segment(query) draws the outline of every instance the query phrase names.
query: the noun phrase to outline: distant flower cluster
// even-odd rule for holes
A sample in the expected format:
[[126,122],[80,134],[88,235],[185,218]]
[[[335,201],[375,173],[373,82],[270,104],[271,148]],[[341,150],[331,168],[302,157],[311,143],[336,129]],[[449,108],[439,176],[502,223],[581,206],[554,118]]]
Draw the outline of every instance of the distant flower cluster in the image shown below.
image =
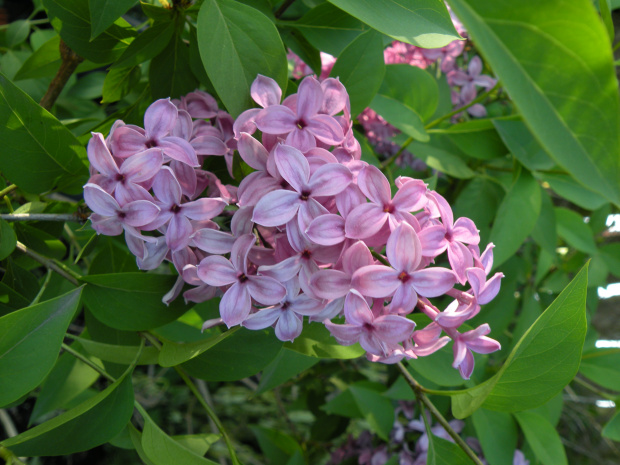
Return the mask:
[[[328,465],[338,465],[349,459],[356,458],[359,465],[384,465],[397,456],[398,465],[426,465],[429,448],[429,439],[423,417],[414,418],[414,402],[401,401],[395,411],[395,420],[389,442],[384,441],[368,431],[364,431],[358,438],[348,437],[347,442],[333,451]],[[431,425],[430,428],[432,435],[452,442],[455,442],[440,424]],[[477,439],[469,436],[465,441],[479,457],[483,465],[488,463],[481,455],[482,450]],[[525,457],[522,451],[517,449],[514,454],[512,465],[529,465],[529,461]],[[457,420],[452,420],[449,425],[457,434],[463,430],[464,422]],[[430,425],[431,421],[430,414],[427,419]]]
[[[360,160],[361,148],[353,135],[348,94],[338,79],[303,78],[296,93],[282,100],[282,92],[274,80],[259,75],[251,87],[251,96],[261,108],[249,109],[233,121],[207,93],[196,91],[174,103],[167,99],[155,101],[145,113],[144,129],[117,121],[106,139],[95,132],[88,146],[92,175],[84,190],[94,230],[111,236],[123,233],[141,269],[155,269],[165,260],[172,262],[180,275],[176,285],[164,298],[168,302],[182,293],[186,301],[201,302],[221,294],[220,317],[225,325],[259,329],[274,326],[277,338],[290,342],[301,334],[305,317],[312,322],[322,322],[341,345],[361,344],[369,360],[389,363],[431,354],[453,340],[454,364],[464,378],[469,378],[475,365],[472,352],[489,353],[499,349],[499,343],[487,337],[489,325],[460,333],[457,328],[477,314],[498,293],[502,273],[492,274],[492,243],[481,252],[479,233],[469,218],[454,219],[449,203],[420,180],[399,176],[393,189],[385,175],[377,168]],[[215,175],[200,168],[207,157],[222,156],[231,161],[234,150],[253,171],[241,180],[238,188],[222,185]],[[416,308],[433,322],[420,329],[408,317]],[[429,300],[446,295],[454,300],[442,311]]]

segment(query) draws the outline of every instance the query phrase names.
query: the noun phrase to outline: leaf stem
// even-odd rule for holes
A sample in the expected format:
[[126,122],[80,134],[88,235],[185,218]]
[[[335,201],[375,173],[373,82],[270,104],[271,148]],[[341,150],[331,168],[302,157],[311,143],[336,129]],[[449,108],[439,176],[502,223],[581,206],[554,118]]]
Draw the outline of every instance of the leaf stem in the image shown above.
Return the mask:
[[78,352],[70,346],[64,343],[60,346],[67,352],[84,363],[104,377],[110,381],[115,383],[116,379],[109,374],[103,369],[94,363],[84,355]]
[[372,256],[382,263],[383,264],[389,267],[391,267],[391,265],[386,258],[379,253],[373,250],[374,251],[371,251]]
[[30,306],[36,305],[40,300],[48,285],[50,281],[52,274],[52,270],[48,269],[45,279],[38,293],[30,304]]
[[65,222],[69,221],[78,222],[82,222],[81,218],[76,213],[68,214],[57,214],[35,213],[19,213],[17,214],[0,214],[0,219],[10,222],[29,221],[42,221]]
[[3,197],[16,189],[17,189],[18,186],[14,184],[11,184],[4,189],[0,191],[0,197]]
[[45,257],[30,249],[21,242],[17,241],[16,248],[35,260],[58,274],[76,286],[80,285],[79,280],[81,277],[74,272],[67,269],[54,261]]
[[67,46],[65,42],[61,39],[59,48],[62,62],[56,75],[52,80],[45,94],[39,104],[45,109],[50,111],[55,102],[71,76],[77,67],[83,60],[83,58],[79,56]]
[[593,385],[584,380],[583,380],[578,377],[576,377],[572,380],[593,392],[599,396],[604,398],[608,400],[617,401],[618,397],[604,392]]
[[449,424],[449,423],[424,393],[425,389],[417,382],[401,362],[398,362],[398,367],[402,374],[414,393],[418,402],[426,407],[455,442],[476,465],[483,465],[483,464],[474,452],[454,430]]
[[295,1],[296,0],[285,0],[282,4],[276,11],[274,15],[275,17],[279,19],[285,12]]
[[[182,368],[178,366],[174,366],[175,370],[183,380],[190,390],[195,396],[200,404],[202,405],[210,419],[213,421],[223,437],[229,452],[233,465],[241,465],[237,457],[230,439],[223,425],[211,407],[206,401],[195,384]],[[161,349],[161,344],[154,335],[147,332],[140,332],[140,334],[159,350]]]

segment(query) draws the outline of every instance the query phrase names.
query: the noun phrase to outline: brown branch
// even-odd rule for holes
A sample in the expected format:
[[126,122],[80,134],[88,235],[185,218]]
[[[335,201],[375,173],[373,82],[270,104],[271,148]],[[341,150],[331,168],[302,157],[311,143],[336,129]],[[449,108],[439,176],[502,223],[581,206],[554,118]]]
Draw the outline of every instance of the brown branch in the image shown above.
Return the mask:
[[74,51],[69,48],[62,39],[60,42],[60,47],[61,65],[56,75],[51,82],[45,94],[39,104],[49,112],[71,76],[77,67],[83,60],[83,58],[77,55]]

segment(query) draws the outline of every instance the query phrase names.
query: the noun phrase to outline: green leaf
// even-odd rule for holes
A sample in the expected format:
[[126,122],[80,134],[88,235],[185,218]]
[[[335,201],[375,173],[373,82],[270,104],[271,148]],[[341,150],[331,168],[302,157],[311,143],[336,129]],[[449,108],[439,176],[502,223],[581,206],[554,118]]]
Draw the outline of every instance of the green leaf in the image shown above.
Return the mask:
[[538,219],[541,207],[541,189],[538,182],[524,169],[507,193],[498,210],[495,222],[491,230],[490,239],[496,246],[494,250],[494,260],[493,267],[495,268],[514,255],[535,227]]
[[158,465],[183,464],[184,465],[217,465],[216,463],[198,455],[195,452],[176,441],[161,430],[144,410],[140,408],[140,412],[145,421],[141,439],[141,444],[143,451],[146,456],[153,464]]
[[620,442],[620,413],[616,412],[612,418],[605,426],[602,431],[602,436],[616,441]]
[[303,35],[301,32],[293,28],[279,27],[279,31],[282,39],[287,47],[291,49],[299,58],[313,70],[315,74],[320,75],[322,66],[320,54],[320,51],[313,46]]
[[457,39],[461,38],[455,29],[444,3],[438,0],[328,0],[333,4],[377,30],[397,40],[424,48],[440,48]]
[[121,68],[113,68],[107,73],[103,84],[102,97],[101,103],[112,103],[120,100],[132,91],[140,80],[141,74],[140,68],[136,65],[131,67]]
[[[127,365],[131,364],[136,358],[140,350],[140,346],[128,346],[113,344],[107,344],[79,337],[75,339],[84,349],[89,354],[102,360]],[[157,364],[159,352],[155,347],[150,346],[142,349],[136,365],[148,365]]]
[[549,254],[555,257],[557,244],[557,234],[555,210],[550,196],[545,190],[541,190],[541,208],[539,216],[531,235],[535,242]]
[[[51,114],[36,103],[26,94],[9,81],[4,75],[0,74],[0,138],[3,142],[2,156],[0,154],[0,169],[7,178],[24,190],[31,193],[41,193],[49,190],[61,180],[83,176],[85,181],[88,173],[82,159],[86,159],[86,152],[69,130]],[[23,169],[26,164],[28,169]]]
[[153,58],[162,52],[169,43],[175,30],[175,23],[171,21],[156,22],[149,28],[140,34],[127,48],[119,58],[112,66],[111,69],[129,67],[135,66]]
[[313,357],[319,358],[350,359],[359,357],[365,353],[365,352],[358,343],[350,346],[341,346],[331,335],[324,325],[316,323],[311,323],[304,326],[301,335],[292,342],[285,343],[285,348]]
[[343,50],[331,71],[330,76],[338,77],[347,90],[350,100],[352,117],[360,114],[370,103],[381,85],[385,71],[385,63],[383,55],[383,43],[382,36],[375,31],[370,30],[360,35]]
[[463,451],[459,446],[452,442],[437,436],[431,433],[432,434],[428,434],[429,442],[429,447],[426,465],[471,465],[472,461]]
[[166,367],[175,366],[185,362],[194,358],[205,352],[232,335],[240,328],[236,327],[217,335],[207,339],[189,343],[180,343],[164,340],[159,357],[158,362],[161,366]]
[[133,6],[137,3],[137,0],[88,0],[90,13],[91,31],[91,40],[95,39],[109,27],[119,18],[123,15]]
[[424,127],[424,124],[420,116],[415,111],[404,104],[390,97],[379,94],[376,94],[369,106],[388,122],[407,135],[418,141],[427,142],[430,138]]
[[464,418],[482,406],[490,410],[509,412],[519,411],[533,408],[543,404],[556,395],[574,376],[578,369],[586,331],[585,302],[587,290],[587,264],[528,330],[513,349],[501,369],[492,377],[481,384],[469,389],[452,393],[452,411],[455,417]]
[[0,318],[0,406],[13,402],[39,385],[52,369],[58,356],[64,335],[77,309],[82,287],[69,293],[48,301],[13,312]]
[[236,117],[243,111],[253,106],[250,97],[250,86],[258,74],[273,78],[285,91],[287,83],[288,66],[285,50],[275,25],[261,12],[249,6],[230,0],[206,0],[201,7],[198,16],[198,37],[200,54],[206,71],[217,93],[232,116]]
[[500,465],[512,463],[518,439],[518,432],[514,421],[511,415],[503,412],[496,412],[484,409],[480,409],[473,413],[472,418],[477,438],[479,439],[486,461],[491,465]]
[[278,430],[265,428],[260,426],[249,426],[255,436],[264,455],[270,465],[286,465],[291,457],[297,453],[302,453],[301,447],[294,438]]
[[620,243],[616,242],[616,243],[607,244],[603,245],[600,249],[600,253],[602,258],[609,269],[610,272],[615,276],[620,278]]
[[544,465],[567,465],[568,463],[565,451],[558,433],[555,428],[548,420],[538,413],[525,411],[519,412],[514,415],[519,425],[523,431],[528,443],[539,461]]
[[56,35],[46,42],[31,55],[26,60],[16,74],[14,78],[15,81],[26,79],[45,77],[54,75],[58,70],[61,63],[59,48],[60,41],[60,37]]
[[319,362],[318,358],[305,355],[284,347],[270,364],[266,366],[261,376],[258,388],[256,392],[258,395],[278,386],[315,365]]
[[557,207],[555,212],[558,235],[574,248],[588,254],[593,255],[597,252],[592,232],[588,225],[584,222],[583,218],[578,212],[561,207]]
[[394,411],[391,400],[384,396],[376,390],[376,386],[366,382],[359,382],[349,386],[347,390],[344,391],[324,405],[323,409],[328,413],[357,418],[355,417],[363,418],[367,421],[371,429],[383,439],[387,441],[393,426],[394,420]]
[[515,157],[521,163],[531,171],[551,169],[555,165],[554,161],[541,146],[522,120],[506,119],[493,119],[493,124],[504,143]]
[[[99,373],[67,352],[65,352],[58,359],[54,367],[42,385],[38,395],[29,421],[29,425],[44,415],[57,409],[62,408],[91,386],[99,377]],[[73,348],[77,348],[74,344]]]
[[190,375],[209,381],[232,381],[242,379],[257,373],[265,367],[275,358],[282,347],[282,342],[275,337],[272,330],[252,331],[242,328],[232,335],[200,355],[186,362],[182,365]]
[[465,153],[471,157],[478,159],[487,160],[502,157],[508,152],[501,139],[494,127],[493,120],[487,119],[479,119],[456,124],[451,126],[443,133]]
[[124,51],[137,33],[133,27],[123,19],[119,19],[96,38],[91,40],[90,8],[86,0],[42,0],[50,18],[52,24],[69,47],[80,56],[95,63],[109,63],[115,61]]
[[407,361],[407,364],[413,372],[417,373],[439,386],[449,387],[462,386],[464,381],[457,370],[448,368],[451,366],[454,357],[452,353],[452,348],[445,347],[426,357],[420,357],[416,359]]
[[611,352],[607,349],[596,349],[583,355],[579,371],[585,376],[599,385],[612,390],[617,390],[620,385],[620,353],[616,351]]
[[294,27],[299,30],[308,41],[316,48],[332,55],[338,57],[344,48],[369,28],[358,20],[330,4],[325,2],[308,11],[301,19],[294,23]]
[[407,150],[426,163],[429,167],[459,179],[466,179],[471,178],[476,174],[467,165],[460,156],[450,150],[454,147],[449,146],[435,135],[432,135],[429,143],[425,143],[414,141],[407,146]]
[[165,293],[174,285],[176,278],[170,275],[161,275],[146,273],[117,273],[109,274],[84,276],[81,280],[89,284],[84,291],[84,301],[86,305],[100,321],[111,327],[122,330],[137,331],[147,330],[161,326],[175,320],[191,308],[183,303],[181,299],[177,299],[167,306],[161,300]]
[[576,0],[566,9],[563,0],[553,0],[541,3],[536,0],[528,0],[506,4],[500,8],[493,2],[466,0],[448,0],[454,12],[461,20],[475,43],[508,92],[532,132],[551,156],[582,184],[598,192],[620,206],[620,103],[612,53],[603,25],[589,0]]
[[421,117],[423,121],[427,121],[432,117],[438,106],[439,100],[439,90],[438,83],[433,76],[423,69],[405,64],[391,64],[385,66],[385,74],[383,82],[379,91],[380,94],[393,98],[403,103],[418,113]]
[[29,35],[30,29],[30,24],[28,20],[16,20],[9,24],[6,33],[6,45],[11,48],[25,41]]
[[544,182],[548,183],[552,190],[569,201],[579,206],[588,210],[596,210],[608,202],[604,197],[590,189],[578,183],[571,177],[566,175],[551,173],[540,173],[536,177]]
[[472,219],[480,231],[481,243],[489,243],[488,239],[491,228],[491,224],[495,217],[499,205],[504,195],[503,189],[495,183],[480,177],[476,177],[469,182],[462,190],[453,207],[454,217],[456,218],[464,216]]
[[4,220],[0,218],[0,260],[3,260],[11,254],[15,248],[17,239],[15,233],[9,224]]
[[602,19],[610,41],[613,44],[615,37],[614,27],[612,18],[610,10],[610,5],[608,0],[599,0],[599,8]]
[[118,379],[104,390],[75,407],[44,423],[26,431],[19,435],[1,442],[18,456],[48,456],[67,455],[91,449],[107,442],[120,433],[129,421],[133,412],[134,402],[133,388],[130,373],[134,369],[131,367]]
[[219,440],[221,436],[216,434],[193,434],[191,435],[178,435],[172,436],[173,439],[184,447],[192,451],[196,454],[202,456],[209,450],[210,446]]
[[198,81],[192,72],[189,61],[189,46],[184,42],[179,34],[174,34],[171,40],[161,53],[152,59],[149,68],[149,80],[153,99],[164,98],[168,97],[177,98],[190,92],[196,89],[198,85]]

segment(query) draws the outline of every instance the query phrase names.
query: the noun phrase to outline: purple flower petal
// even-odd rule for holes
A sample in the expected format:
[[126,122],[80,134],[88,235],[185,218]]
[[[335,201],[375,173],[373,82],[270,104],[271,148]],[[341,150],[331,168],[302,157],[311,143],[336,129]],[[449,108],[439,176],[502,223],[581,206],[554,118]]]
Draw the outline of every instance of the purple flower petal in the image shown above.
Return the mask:
[[282,105],[274,105],[263,109],[255,117],[254,122],[260,131],[270,134],[287,134],[297,128],[297,117],[293,111],[287,107]]
[[279,306],[272,308],[266,308],[255,313],[251,315],[243,321],[242,326],[243,326],[251,330],[257,330],[266,328],[272,326],[278,319],[282,315],[282,310]]
[[194,167],[199,167],[200,164],[197,158],[196,152],[190,143],[183,139],[178,137],[169,136],[159,140],[158,147],[161,147],[166,155],[171,158]]
[[385,315],[377,318],[374,322],[375,333],[381,340],[392,343],[402,342],[403,341],[410,338],[415,326],[414,322],[404,317],[396,315]]
[[314,242],[318,244],[328,246],[338,244],[345,240],[345,230],[344,232],[345,221],[341,216],[333,214],[328,214],[326,215],[322,215],[311,221],[306,232],[307,236]]
[[339,164],[328,164],[320,167],[313,173],[308,182],[309,187],[313,197],[324,196],[330,196],[335,195],[343,191],[352,181],[353,175],[347,167]]
[[112,145],[114,156],[121,158],[126,158],[146,149],[146,145],[147,140],[143,134],[130,126],[122,126],[115,129],[112,139]]
[[309,121],[305,129],[314,135],[314,137],[324,143],[330,145],[339,145],[344,139],[344,133],[340,125],[333,116],[326,115],[315,115]]
[[281,190],[276,190],[271,192],[264,197],[256,204],[253,214],[252,221],[263,226],[271,227],[272,226],[279,226],[284,224],[291,220],[296,215],[300,205],[302,203],[299,193],[293,191]]
[[401,223],[391,234],[386,245],[386,254],[390,263],[396,270],[410,273],[416,270],[421,261],[422,256],[421,253],[422,247],[417,235],[412,227],[406,223]]
[[294,147],[280,144],[276,148],[274,154],[275,160],[278,170],[281,175],[298,193],[302,193],[308,183],[310,176],[310,168],[308,162],[302,153]]
[[264,108],[274,105],[280,104],[282,92],[275,80],[269,77],[258,74],[256,78],[251,85],[250,94],[254,101]]
[[269,155],[269,153],[262,144],[249,134],[247,133],[242,133],[238,140],[238,144],[237,149],[242,159],[251,167],[256,170],[266,171],[267,162]]
[[204,156],[208,156],[212,155],[219,156],[227,154],[229,149],[223,141],[217,137],[205,135],[197,137],[191,140],[190,144],[197,155]]
[[200,199],[181,205],[182,214],[194,220],[203,221],[212,219],[221,213],[227,205],[227,202],[220,198],[200,198]]
[[282,341],[291,341],[291,342],[301,334],[303,327],[302,321],[292,310],[284,310],[282,313],[275,327],[275,332],[278,339]]
[[248,279],[247,284],[248,289],[251,295],[255,300],[264,305],[273,305],[278,303],[283,300],[286,294],[286,290],[285,287],[273,278],[266,276],[247,276]]
[[225,292],[220,302],[220,314],[224,322],[229,328],[240,324],[249,316],[251,309],[251,297],[246,285],[236,282]]
[[123,221],[126,224],[133,227],[138,227],[143,226],[155,220],[161,210],[158,206],[151,202],[143,200],[137,200],[127,204],[122,208],[124,215]]
[[389,204],[391,200],[391,194],[389,182],[383,173],[379,169],[372,165],[368,165],[358,174],[357,181],[358,186],[360,189],[367,197],[372,202],[383,207]]
[[426,196],[427,188],[425,183],[420,180],[413,180],[405,183],[393,197],[392,203],[395,208],[402,211],[410,212],[414,212],[423,208],[427,204],[428,200]]
[[415,307],[417,303],[417,294],[412,286],[408,283],[404,283],[398,287],[392,298],[390,306],[390,313],[410,313]]
[[204,282],[212,286],[224,286],[237,282],[237,272],[230,261],[219,255],[213,255],[203,259],[197,267],[197,273],[199,278]]
[[320,84],[318,80],[308,75],[299,85],[297,95],[297,113],[300,118],[307,119],[317,114],[321,107],[323,102],[323,92]]
[[112,156],[101,133],[92,133],[92,138],[89,140],[87,150],[88,158],[92,166],[100,173],[108,177],[115,177],[119,172],[117,165]]
[[458,219],[454,224],[452,231],[452,240],[457,241],[463,242],[469,244],[477,245],[480,241],[479,231],[477,230],[476,226],[472,220],[468,218],[463,217]]
[[154,149],[150,149],[127,158],[122,164],[119,171],[129,180],[136,183],[148,181],[156,175],[160,169],[163,162],[163,154],[161,149],[155,148]]
[[389,267],[381,265],[370,265],[359,269],[352,275],[352,287],[357,290],[363,295],[371,297],[386,297],[392,295],[401,284],[401,282],[398,278],[399,272]]
[[117,211],[119,211],[120,207],[118,203],[111,195],[106,192],[99,186],[95,184],[89,183],[84,186],[84,198],[86,203],[92,211],[100,215],[109,217],[112,216],[116,217]]
[[361,335],[363,330],[360,326],[349,324],[334,324],[330,321],[326,320],[324,324],[334,338],[342,345],[350,345],[354,344],[359,341]]
[[197,230],[191,237],[194,246],[209,253],[216,254],[225,254],[231,252],[235,239],[230,233],[207,228]]
[[456,282],[456,278],[453,272],[448,269],[436,267],[437,268],[429,268],[415,272],[411,275],[413,287],[419,295],[426,297],[437,297],[445,293],[453,287]]
[[370,237],[379,232],[389,217],[389,213],[386,212],[377,205],[373,203],[365,203],[354,208],[349,214],[346,219],[345,226],[345,230],[346,236],[355,239],[364,239]]
[[315,294],[319,297],[325,299],[334,299],[345,296],[351,288],[351,278],[341,271],[330,269],[324,269],[314,273],[310,280],[310,284]]
[[151,139],[159,139],[168,135],[174,126],[176,122],[178,111],[172,102],[168,99],[161,99],[156,101],[147,108],[144,119],[146,132],[147,137]]

